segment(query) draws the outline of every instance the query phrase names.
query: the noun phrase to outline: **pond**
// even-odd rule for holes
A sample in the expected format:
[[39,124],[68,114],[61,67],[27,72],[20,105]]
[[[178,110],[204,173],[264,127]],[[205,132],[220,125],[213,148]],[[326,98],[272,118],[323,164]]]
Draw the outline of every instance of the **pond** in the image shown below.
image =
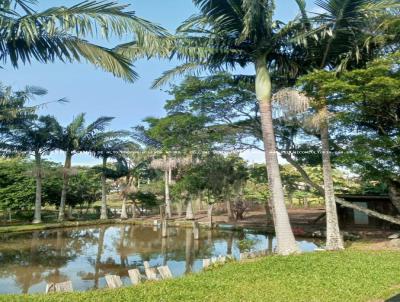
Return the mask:
[[[240,231],[214,230],[200,230],[200,240],[194,240],[192,229],[188,228],[168,228],[168,238],[162,240],[160,228],[134,225],[110,225],[92,227],[60,229],[48,231],[38,231],[30,233],[7,235],[1,235],[0,252],[0,293],[24,293],[45,292],[46,283],[72,280],[74,290],[81,291],[106,287],[104,276],[108,274],[120,275],[125,285],[130,285],[128,270],[134,268],[143,269],[143,261],[149,261],[151,266],[168,265],[175,276],[196,272],[202,269],[202,259],[214,256],[231,254],[237,258],[245,245],[253,250],[273,249],[276,243],[272,235],[249,230]],[[303,251],[312,251],[318,246],[310,240],[302,240],[298,243]]]

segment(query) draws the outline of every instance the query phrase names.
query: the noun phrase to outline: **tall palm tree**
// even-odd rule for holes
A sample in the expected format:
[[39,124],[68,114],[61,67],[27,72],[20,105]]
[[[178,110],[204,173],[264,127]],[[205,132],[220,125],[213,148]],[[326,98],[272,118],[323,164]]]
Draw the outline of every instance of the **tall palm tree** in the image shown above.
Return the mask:
[[[318,40],[315,48],[310,51],[322,53],[322,56],[314,56],[316,69],[325,70],[335,70],[339,72],[346,69],[362,66],[375,55],[377,46],[374,37],[377,33],[382,15],[385,15],[388,8],[393,7],[394,3],[382,0],[378,1],[368,0],[320,0],[315,2],[323,11],[310,20],[315,26],[303,35],[306,36],[316,36]],[[322,161],[324,181],[326,213],[327,231],[326,249],[331,250],[339,250],[345,248],[340,233],[336,205],[330,152],[329,135],[329,100],[321,97],[312,101],[317,117],[322,149]]]
[[110,131],[100,133],[92,137],[91,144],[88,149],[91,154],[97,158],[102,159],[101,179],[102,185],[102,193],[101,214],[100,219],[107,219],[107,188],[106,183],[108,170],[107,167],[107,159],[113,159],[120,160],[124,161],[124,153],[130,150],[134,146],[131,142],[121,139],[125,136],[129,134],[123,131]]
[[33,223],[41,223],[42,190],[42,179],[43,175],[42,170],[42,156],[49,153],[56,148],[56,144],[54,138],[59,130],[57,121],[52,116],[42,116],[37,119],[31,120],[26,120],[19,125],[19,126],[12,129],[6,134],[6,138],[2,145],[2,148],[12,152],[17,152],[34,155],[35,165],[36,190],[34,218]]
[[79,61],[83,59],[100,68],[126,80],[132,81],[138,76],[133,70],[130,62],[123,56],[108,48],[91,43],[83,38],[88,37],[96,37],[100,35],[107,40],[112,36],[123,37],[130,35],[134,35],[136,47],[151,50],[157,47],[158,37],[166,35],[166,31],[160,27],[138,17],[131,11],[127,10],[128,5],[122,5],[115,2],[99,1],[85,1],[69,7],[64,6],[52,7],[40,12],[36,11],[37,0],[9,0],[0,2],[0,58],[4,63],[9,62],[15,67],[35,60],[46,63],[58,59],[64,62]]
[[92,123],[86,126],[85,123],[85,114],[82,113],[75,117],[69,125],[64,128],[60,128],[60,132],[57,137],[57,144],[59,149],[65,152],[65,162],[63,172],[63,180],[58,220],[63,221],[65,217],[65,209],[68,185],[69,175],[71,167],[73,154],[80,152],[90,151],[91,139],[99,133],[105,130],[105,127],[110,123],[113,118],[111,117],[100,117]]
[[[256,74],[255,87],[260,113],[267,170],[271,195],[271,201],[275,219],[275,229],[277,240],[277,253],[284,255],[299,252],[290,224],[285,202],[276,149],[276,144],[272,118],[272,75],[285,80],[293,81],[303,66],[307,66],[307,57],[299,55],[304,53],[304,48],[296,45],[293,38],[306,27],[301,18],[287,24],[273,20],[274,8],[274,1],[268,0],[192,0],[199,9],[201,13],[191,17],[184,22],[178,29],[172,54],[180,59],[187,60],[184,64],[164,73],[162,77],[155,82],[155,86],[164,84],[174,76],[190,71],[209,70],[214,71],[226,68],[243,67],[249,65],[254,66]],[[299,7],[304,8],[304,1],[298,0]],[[129,54],[129,50],[121,49],[122,53]]]

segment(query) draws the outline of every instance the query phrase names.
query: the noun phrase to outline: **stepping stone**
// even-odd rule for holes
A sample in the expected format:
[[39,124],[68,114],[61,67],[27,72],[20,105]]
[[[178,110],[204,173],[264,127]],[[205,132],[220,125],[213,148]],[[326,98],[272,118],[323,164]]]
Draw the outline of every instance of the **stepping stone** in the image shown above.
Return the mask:
[[139,270],[137,269],[130,269],[132,270],[128,270],[128,273],[131,281],[133,285],[137,285],[137,284],[141,283],[142,279],[142,277]]
[[154,268],[145,268],[145,273],[148,281],[149,280],[159,280],[157,276],[157,270]]
[[159,268],[158,266],[158,270],[160,275],[162,279],[169,279],[173,278],[172,274],[168,266],[160,266]]
[[107,284],[110,289],[112,289],[119,288],[123,286],[123,284],[120,277],[116,275],[106,275],[105,278]]
[[57,283],[50,283],[46,285],[46,293],[59,292],[73,292],[73,290],[72,281],[65,281],[67,282]]
[[206,268],[210,266],[211,264],[211,259],[203,259],[203,268]]

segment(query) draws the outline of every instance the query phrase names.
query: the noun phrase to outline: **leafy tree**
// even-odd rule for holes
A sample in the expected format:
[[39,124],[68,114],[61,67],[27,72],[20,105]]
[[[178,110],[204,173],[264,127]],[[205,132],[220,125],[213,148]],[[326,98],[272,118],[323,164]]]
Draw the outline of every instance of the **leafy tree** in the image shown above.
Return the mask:
[[46,63],[58,59],[64,62],[78,61],[85,59],[94,65],[125,79],[132,82],[137,76],[129,60],[111,49],[88,42],[84,37],[97,37],[100,32],[102,37],[108,39],[113,35],[120,37],[130,34],[135,35],[135,46],[150,49],[156,47],[158,36],[164,36],[165,32],[162,28],[136,16],[132,11],[126,11],[127,5],[118,4],[114,2],[96,1],[84,1],[78,4],[71,6],[52,7],[40,12],[35,10],[37,0],[13,0],[0,2],[0,35],[1,39],[0,48],[0,57],[3,63],[10,62],[14,67],[18,67],[21,63],[25,64],[35,60]]
[[[388,7],[392,7],[393,3],[382,1],[361,0],[351,1],[323,0],[316,3],[324,11],[311,20],[316,28],[310,29],[306,35],[317,36],[316,48],[314,49],[313,64],[318,69],[322,71],[328,69],[341,71],[363,65],[377,53],[378,46],[368,41],[377,34],[379,25],[377,17],[383,15]],[[329,139],[329,101],[319,92],[319,88],[316,84],[313,88],[306,89],[312,100],[311,104],[316,115],[316,121],[321,141],[323,174],[324,174],[324,190],[327,220],[327,242],[326,247],[329,251],[343,249],[344,245],[340,233],[337,214],[331,163]]]
[[0,162],[0,206],[2,210],[10,209],[11,210],[19,210],[23,208],[31,208],[34,203],[35,197],[35,187],[34,180],[29,176],[28,171],[32,169],[32,165],[30,165],[25,161],[18,158],[13,159],[2,159]]
[[35,203],[35,213],[33,223],[41,223],[42,190],[42,156],[49,153],[56,148],[55,139],[54,139],[57,133],[58,127],[57,121],[52,116],[43,116],[33,120],[26,120],[19,125],[18,128],[12,129],[7,134],[6,141],[3,147],[12,152],[19,152],[34,155],[35,161],[36,194]]
[[369,64],[367,68],[344,72],[340,77],[336,77],[333,73],[321,72],[310,75],[307,79],[307,83],[318,82],[321,87],[320,91],[330,99],[331,111],[335,114],[337,131],[333,132],[333,138],[340,148],[340,154],[336,159],[340,164],[344,164],[367,179],[384,182],[387,186],[393,203],[400,211],[400,163],[398,143],[400,132],[399,117],[400,103],[399,99],[400,93],[399,87],[400,81],[400,74],[398,66],[400,54],[396,53],[386,57],[378,59]]

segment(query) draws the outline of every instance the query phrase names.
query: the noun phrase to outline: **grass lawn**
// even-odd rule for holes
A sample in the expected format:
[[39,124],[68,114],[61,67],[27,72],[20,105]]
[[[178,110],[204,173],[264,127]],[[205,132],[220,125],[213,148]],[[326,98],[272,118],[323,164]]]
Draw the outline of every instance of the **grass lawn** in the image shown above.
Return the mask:
[[400,292],[400,253],[387,251],[376,252],[351,250],[337,253],[325,252],[313,253],[286,257],[272,256],[251,262],[240,262],[230,263],[220,268],[215,268],[209,271],[171,280],[158,282],[150,282],[134,287],[128,287],[117,290],[102,290],[68,294],[0,296],[0,301],[108,301],[112,302],[145,301],[283,301],[347,301],[382,301]]

